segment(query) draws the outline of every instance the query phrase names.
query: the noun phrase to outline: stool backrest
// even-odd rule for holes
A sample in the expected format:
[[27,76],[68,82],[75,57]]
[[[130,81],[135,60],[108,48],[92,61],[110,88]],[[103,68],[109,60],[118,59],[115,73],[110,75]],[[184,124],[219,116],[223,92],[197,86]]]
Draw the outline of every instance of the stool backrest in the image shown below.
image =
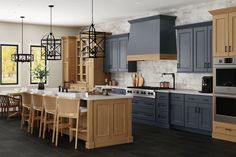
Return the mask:
[[57,97],[55,96],[44,95],[43,98],[43,105],[45,110],[56,110],[56,107]]
[[0,95],[0,107],[3,108],[8,106],[9,102],[9,96],[5,95]]
[[43,95],[41,94],[32,94],[32,103],[33,107],[42,107]]
[[57,110],[59,114],[78,114],[79,116],[80,103],[80,99],[70,98],[61,97],[57,97]]
[[25,92],[24,92],[21,94],[22,98],[22,104],[29,105],[30,107],[32,103],[32,99],[31,96],[32,98],[31,93]]

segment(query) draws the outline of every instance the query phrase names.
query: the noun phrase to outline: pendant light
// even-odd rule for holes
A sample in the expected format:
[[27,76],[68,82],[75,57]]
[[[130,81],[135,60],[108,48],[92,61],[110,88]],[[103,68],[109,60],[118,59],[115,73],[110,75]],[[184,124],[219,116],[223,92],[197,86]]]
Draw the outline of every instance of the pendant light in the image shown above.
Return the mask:
[[50,9],[50,32],[49,34],[44,36],[41,40],[41,46],[44,47],[45,47],[45,52],[43,51],[41,51],[41,59],[52,60],[61,60],[61,51],[60,53],[61,47],[61,39],[57,39],[53,34],[52,29],[52,9],[54,6],[55,5],[50,5],[48,6]]
[[104,41],[105,37],[105,32],[96,32],[95,26],[94,23],[94,15],[93,17],[94,9],[94,5],[93,0],[92,1],[92,9],[91,16],[92,14],[91,24],[89,28],[88,32],[81,32],[81,39],[89,40],[88,41],[88,48],[86,52],[82,52],[84,53],[83,56],[85,58],[103,58],[105,53],[104,52],[104,46],[101,46]]
[[31,54],[23,53],[23,49],[24,37],[24,31],[23,33],[24,28],[23,25],[24,27],[23,21],[25,17],[23,16],[19,17],[22,19],[22,42],[21,47],[22,49],[20,55],[19,53],[13,54],[11,56],[11,60],[15,62],[23,62],[21,63],[25,62],[29,62],[34,61],[34,57],[33,54]]

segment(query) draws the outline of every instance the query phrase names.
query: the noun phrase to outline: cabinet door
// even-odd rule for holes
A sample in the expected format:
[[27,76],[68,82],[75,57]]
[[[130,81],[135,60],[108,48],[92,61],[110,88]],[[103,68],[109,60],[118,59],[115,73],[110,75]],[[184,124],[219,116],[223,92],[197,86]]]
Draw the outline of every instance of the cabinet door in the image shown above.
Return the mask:
[[220,14],[222,15],[217,15],[213,17],[213,51],[213,56],[217,57],[228,56],[228,22],[228,14]]
[[194,28],[194,72],[207,72],[208,68],[207,65],[208,67],[208,40],[207,36],[208,34],[207,27],[196,27],[198,28]]
[[207,44],[208,49],[207,52],[207,64],[208,72],[212,72],[212,66],[213,68],[212,63],[213,65],[212,58],[213,58],[212,55],[212,26],[208,26],[207,30],[208,32],[207,39],[208,37]]
[[229,56],[236,56],[236,12],[232,12],[234,13],[229,13]]
[[128,39],[128,37],[121,37],[123,38],[119,38],[118,41],[118,71],[120,71],[124,72],[128,71],[127,53]]
[[109,62],[108,60],[109,64],[109,72],[116,72],[117,70],[118,62],[117,64],[118,50],[118,39],[110,39],[109,46],[109,53],[110,51],[109,56]]
[[176,102],[171,102],[171,124],[173,125],[184,126],[184,103],[182,102],[178,102],[174,101]]
[[186,102],[185,105],[185,126],[191,128],[198,128],[198,105],[195,103],[190,102]]
[[212,129],[212,104],[199,104],[200,109],[199,120],[199,129],[207,131],[211,131]]
[[178,62],[178,72],[192,72],[193,70],[193,63],[192,65],[193,59],[192,53],[193,51],[193,29],[182,29],[177,31],[177,48],[178,54],[177,52]]
[[110,72],[111,65],[110,60],[110,55],[111,51],[110,46],[111,41],[108,39],[106,41],[105,55],[104,64],[104,68],[105,72]]

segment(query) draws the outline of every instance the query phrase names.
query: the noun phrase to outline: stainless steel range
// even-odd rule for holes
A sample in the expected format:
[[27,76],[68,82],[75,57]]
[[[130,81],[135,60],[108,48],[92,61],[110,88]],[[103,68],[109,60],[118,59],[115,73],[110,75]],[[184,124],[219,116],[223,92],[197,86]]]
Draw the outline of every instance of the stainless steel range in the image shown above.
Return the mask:
[[130,95],[142,97],[155,98],[155,90],[170,89],[168,88],[153,87],[149,86],[144,86],[140,87],[127,87],[126,94],[129,94]]

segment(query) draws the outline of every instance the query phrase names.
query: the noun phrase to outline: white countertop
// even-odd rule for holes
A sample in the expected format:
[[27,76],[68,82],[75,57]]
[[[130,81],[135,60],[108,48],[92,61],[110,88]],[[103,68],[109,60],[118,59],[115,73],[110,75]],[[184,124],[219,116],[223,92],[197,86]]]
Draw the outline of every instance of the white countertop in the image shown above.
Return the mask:
[[107,88],[105,89],[109,88],[107,89],[111,88],[110,89],[114,88],[119,89],[127,89],[127,87],[120,86],[116,86],[102,85],[96,85],[95,88],[97,87],[100,88]]

